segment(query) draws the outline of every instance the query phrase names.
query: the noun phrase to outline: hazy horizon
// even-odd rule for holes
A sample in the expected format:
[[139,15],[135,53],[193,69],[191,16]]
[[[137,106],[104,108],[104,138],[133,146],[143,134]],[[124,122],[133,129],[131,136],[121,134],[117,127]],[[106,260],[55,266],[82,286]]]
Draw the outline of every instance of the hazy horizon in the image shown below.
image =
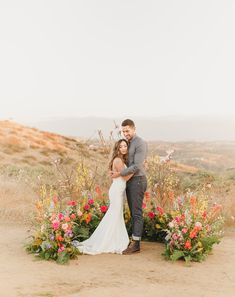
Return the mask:
[[[146,117],[131,117],[135,122],[138,134],[147,140],[174,141],[235,141],[235,135],[234,131],[235,123],[235,117],[226,118],[222,117],[204,116],[184,116],[166,117],[165,116],[152,118]],[[101,130],[105,137],[108,138],[112,130],[115,134],[118,131],[114,129],[115,125],[121,125],[121,123],[124,118],[113,117],[108,118],[102,117],[56,117],[39,120],[28,120],[21,121],[21,124],[47,131],[58,133],[67,136],[86,138],[98,138],[98,130]]]

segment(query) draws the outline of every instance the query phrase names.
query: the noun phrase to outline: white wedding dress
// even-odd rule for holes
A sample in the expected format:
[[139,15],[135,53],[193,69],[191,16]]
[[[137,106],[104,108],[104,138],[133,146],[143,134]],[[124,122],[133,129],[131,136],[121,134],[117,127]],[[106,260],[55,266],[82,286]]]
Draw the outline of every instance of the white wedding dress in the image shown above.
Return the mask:
[[123,212],[124,199],[125,197],[126,181],[122,177],[114,178],[109,191],[109,196],[110,204],[108,209],[106,213],[93,233],[88,239],[82,242],[77,243],[76,245],[80,252],[87,254],[94,255],[102,253],[113,253],[122,254],[122,251],[127,248],[129,241],[129,237],[126,229]]

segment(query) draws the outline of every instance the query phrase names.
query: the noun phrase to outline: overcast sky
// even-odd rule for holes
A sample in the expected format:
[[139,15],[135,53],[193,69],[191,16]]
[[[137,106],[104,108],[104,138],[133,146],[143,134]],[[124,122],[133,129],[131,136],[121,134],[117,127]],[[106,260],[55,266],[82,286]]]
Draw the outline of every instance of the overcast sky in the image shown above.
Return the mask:
[[177,0],[133,1],[125,0],[83,0],[66,1],[38,0],[0,0],[0,119],[37,118],[49,117],[86,116],[90,115],[115,117],[138,116],[191,115],[203,114],[220,115],[235,114],[235,46],[235,1],[217,0]]

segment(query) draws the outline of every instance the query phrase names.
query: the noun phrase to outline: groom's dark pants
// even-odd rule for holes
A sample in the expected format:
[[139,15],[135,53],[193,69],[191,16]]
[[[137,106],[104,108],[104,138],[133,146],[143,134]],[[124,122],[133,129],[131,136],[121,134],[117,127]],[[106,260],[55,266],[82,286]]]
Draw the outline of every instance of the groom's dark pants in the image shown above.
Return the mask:
[[142,235],[143,229],[143,212],[142,207],[144,196],[144,194],[147,188],[147,181],[146,176],[133,176],[127,183],[126,189],[127,199],[131,215],[132,223],[132,238],[135,240],[140,240]]

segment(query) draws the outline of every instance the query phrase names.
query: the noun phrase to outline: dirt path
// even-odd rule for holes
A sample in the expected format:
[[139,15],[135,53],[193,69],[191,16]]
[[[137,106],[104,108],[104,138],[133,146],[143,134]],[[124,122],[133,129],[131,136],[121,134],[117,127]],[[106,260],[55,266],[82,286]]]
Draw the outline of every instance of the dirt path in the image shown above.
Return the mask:
[[28,234],[26,227],[14,226],[8,226],[0,224],[0,245],[1,249],[0,258],[0,297],[83,297],[87,296],[106,297],[135,296],[184,297],[232,297],[235,293],[235,230],[229,230],[220,245],[216,246],[213,253],[204,263],[193,263],[191,267],[186,267],[183,262],[172,263],[164,260],[161,255],[164,248],[162,244],[154,243],[142,243],[142,253],[129,256],[106,254],[94,256],[84,255],[64,266],[49,262],[35,260],[34,256],[26,253],[23,248],[24,240]]

